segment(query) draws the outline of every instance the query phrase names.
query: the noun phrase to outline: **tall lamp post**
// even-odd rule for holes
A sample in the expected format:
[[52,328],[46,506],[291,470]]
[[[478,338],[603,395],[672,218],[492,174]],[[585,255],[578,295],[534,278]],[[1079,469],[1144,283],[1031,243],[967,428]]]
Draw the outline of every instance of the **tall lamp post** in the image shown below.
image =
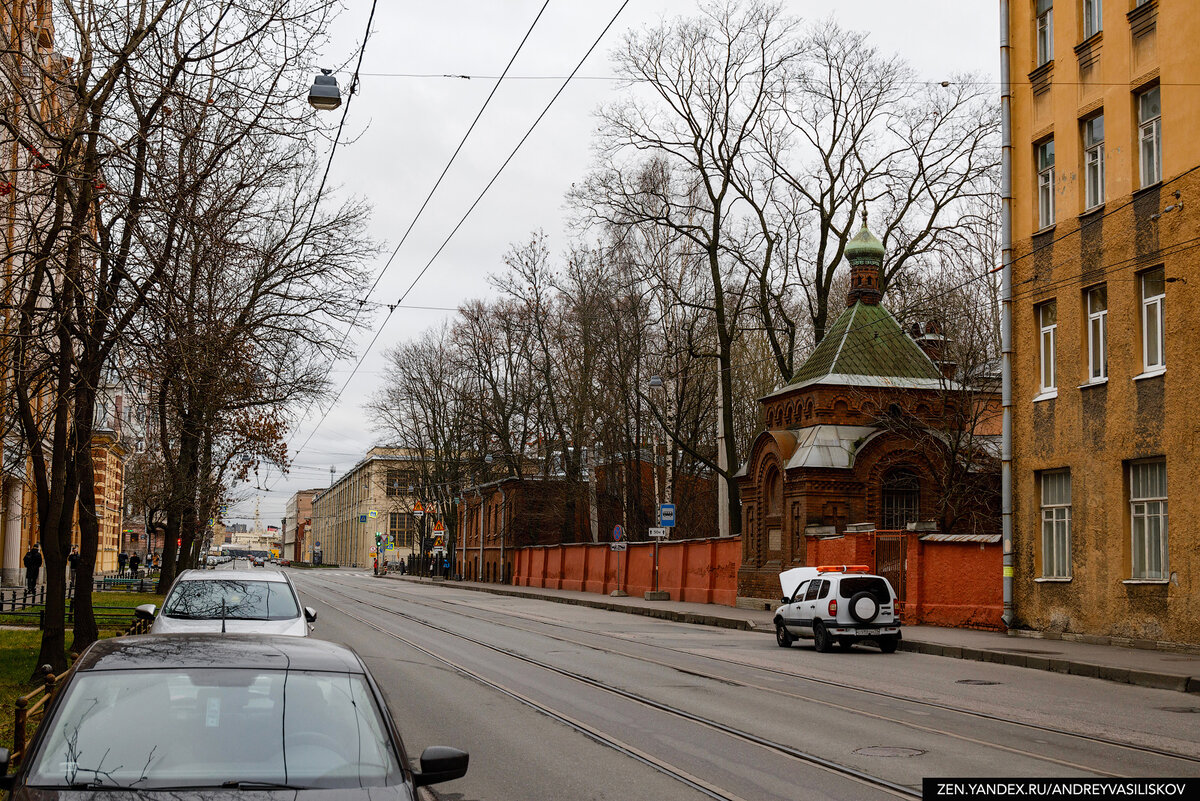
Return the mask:
[[[665,443],[670,434],[662,423],[664,438],[664,474],[661,482],[658,478],[657,447],[655,446],[652,453],[652,467],[655,472],[656,497],[658,513],[660,516],[664,501],[664,489],[669,499],[669,490],[664,485],[669,484],[671,471],[669,460],[670,455]],[[653,589],[644,594],[645,600],[669,600],[669,593],[661,591],[659,587],[659,551],[660,535],[670,529],[664,529],[657,532],[650,532],[654,535],[653,574]],[[650,389],[661,389],[665,385],[658,375],[650,377],[649,385]],[[659,526],[663,521],[658,520]]]

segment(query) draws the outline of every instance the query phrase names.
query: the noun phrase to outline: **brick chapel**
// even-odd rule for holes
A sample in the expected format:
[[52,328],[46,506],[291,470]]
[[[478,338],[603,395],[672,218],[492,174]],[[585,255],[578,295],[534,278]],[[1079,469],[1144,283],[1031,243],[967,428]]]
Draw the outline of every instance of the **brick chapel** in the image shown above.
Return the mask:
[[[913,620],[922,618],[951,625],[990,625],[992,616],[999,620],[1000,591],[999,516],[981,515],[951,531],[940,531],[937,471],[945,456],[924,440],[906,433],[919,428],[938,431],[964,389],[953,380],[954,366],[936,361],[938,336],[929,331],[911,337],[881,302],[880,271],[885,250],[865,224],[844,251],[852,270],[847,306],[787,385],[762,398],[766,428],[757,436],[738,475],[743,517],[742,563],[738,575],[738,605],[757,609],[779,601],[779,572],[796,566],[851,562],[865,564],[891,580]],[[981,481],[980,502],[989,508],[998,498],[998,482]],[[963,570],[978,575],[964,583]],[[967,595],[957,595],[966,583],[972,587]],[[986,400],[998,408],[997,396]]]

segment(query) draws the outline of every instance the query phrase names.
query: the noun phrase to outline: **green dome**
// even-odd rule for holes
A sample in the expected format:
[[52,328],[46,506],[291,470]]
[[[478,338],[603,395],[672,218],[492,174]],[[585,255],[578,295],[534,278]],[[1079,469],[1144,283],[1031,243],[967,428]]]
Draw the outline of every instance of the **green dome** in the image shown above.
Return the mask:
[[885,250],[882,244],[869,230],[864,220],[862,228],[847,245],[844,254],[847,259],[853,263],[871,263],[880,264],[885,254]]

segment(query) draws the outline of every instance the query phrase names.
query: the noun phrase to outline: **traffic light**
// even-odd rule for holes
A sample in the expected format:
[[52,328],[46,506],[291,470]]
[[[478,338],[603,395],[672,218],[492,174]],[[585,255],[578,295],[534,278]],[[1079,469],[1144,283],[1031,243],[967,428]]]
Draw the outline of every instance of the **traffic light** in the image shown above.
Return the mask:
[[378,549],[382,542],[382,535],[380,532],[376,532],[375,536],[375,540],[376,548]]

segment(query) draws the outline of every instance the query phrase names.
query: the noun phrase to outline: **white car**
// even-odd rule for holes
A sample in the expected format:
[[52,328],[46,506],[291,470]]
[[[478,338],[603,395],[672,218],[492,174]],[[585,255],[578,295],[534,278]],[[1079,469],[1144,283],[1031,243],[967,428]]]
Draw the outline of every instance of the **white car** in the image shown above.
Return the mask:
[[793,568],[780,574],[780,581],[784,594],[781,606],[776,609],[774,619],[778,646],[789,647],[796,638],[812,638],[817,652],[829,652],[834,642],[847,651],[857,642],[867,640],[875,642],[883,653],[895,653],[901,638],[901,627],[897,616],[895,592],[885,577],[871,574],[866,566],[850,565]]
[[216,569],[212,570],[186,570],[177,577],[168,592],[162,608],[157,614],[154,604],[138,606],[134,613],[140,619],[153,621],[150,634],[212,632],[277,634],[308,637],[317,616],[312,607],[302,607],[292,583],[282,571],[272,570],[253,571]]

